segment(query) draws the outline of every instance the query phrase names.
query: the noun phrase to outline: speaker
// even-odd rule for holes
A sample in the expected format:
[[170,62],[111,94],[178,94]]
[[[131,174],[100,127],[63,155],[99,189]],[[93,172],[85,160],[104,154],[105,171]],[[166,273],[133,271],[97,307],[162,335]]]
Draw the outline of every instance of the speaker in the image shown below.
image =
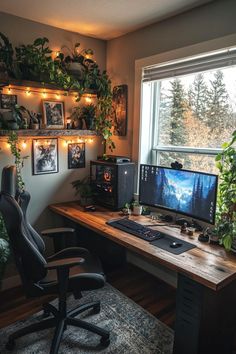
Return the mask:
[[90,161],[90,176],[91,184],[93,188],[95,197],[95,201],[97,205],[102,205],[113,210],[118,210],[123,208],[125,203],[129,203],[133,200],[134,186],[134,170],[135,164],[131,162],[116,163],[104,161],[98,160],[100,161]]

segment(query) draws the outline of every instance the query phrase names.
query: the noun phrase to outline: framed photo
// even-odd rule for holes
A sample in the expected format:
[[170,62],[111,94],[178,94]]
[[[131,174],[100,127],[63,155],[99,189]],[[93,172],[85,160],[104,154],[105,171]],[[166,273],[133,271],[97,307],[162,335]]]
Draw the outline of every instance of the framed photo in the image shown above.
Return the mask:
[[84,168],[85,166],[85,143],[70,143],[72,144],[68,144],[68,169]]
[[42,101],[43,107],[43,124],[44,128],[49,129],[64,129],[65,127],[65,119],[64,106],[64,102],[58,101],[48,100],[44,100]]
[[17,95],[5,94],[1,94],[0,97],[0,107],[3,109],[11,109],[11,107],[17,104]]
[[49,139],[39,138],[41,139],[33,139],[32,149],[33,149],[32,153],[32,157],[33,175],[49,174],[58,172],[58,140],[57,138]]
[[113,103],[112,102],[113,108],[113,119],[114,131],[114,135],[122,136],[126,136],[127,132],[127,112],[128,90],[128,86],[126,85],[118,85],[120,86],[115,86],[113,89],[113,95],[112,99]]

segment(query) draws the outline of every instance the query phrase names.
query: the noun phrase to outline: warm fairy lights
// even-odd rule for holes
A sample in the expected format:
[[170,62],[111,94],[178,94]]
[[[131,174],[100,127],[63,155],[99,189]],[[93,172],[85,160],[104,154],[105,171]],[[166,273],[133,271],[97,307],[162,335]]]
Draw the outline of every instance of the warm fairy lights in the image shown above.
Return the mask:
[[[60,100],[62,96],[71,96],[75,103],[77,103],[79,99],[79,95],[74,92],[64,92],[66,91],[60,92],[55,92],[54,90],[50,89],[47,88],[47,92],[46,90],[35,89],[28,87],[12,87],[9,85],[6,89],[6,93],[8,94],[12,94],[12,91],[20,91],[24,92],[26,96],[31,96],[32,94],[36,94],[41,95],[44,99],[50,96],[50,97],[54,97],[58,100]],[[86,104],[90,104],[97,98],[96,94],[86,93],[85,92],[82,96]]]
[[26,149],[27,145],[26,141],[24,140],[21,145],[22,145],[22,148],[25,149]]
[[91,96],[87,95],[85,98],[86,103],[91,103],[92,101],[92,100]]
[[[35,140],[34,145],[37,146],[39,145],[50,146],[51,142],[51,138],[43,138],[35,139],[34,137],[25,139],[26,138],[22,139],[20,136],[19,139],[19,147],[23,150],[30,148],[32,143],[33,139]],[[68,147],[68,144],[81,143],[87,143],[91,144],[94,142],[94,138],[88,137],[84,136],[86,137],[81,138],[83,137],[76,138],[78,137],[70,138],[58,137],[58,139],[62,141],[62,146],[66,148]],[[2,137],[0,137],[0,142],[2,141],[5,143],[6,149],[10,150],[10,144]]]

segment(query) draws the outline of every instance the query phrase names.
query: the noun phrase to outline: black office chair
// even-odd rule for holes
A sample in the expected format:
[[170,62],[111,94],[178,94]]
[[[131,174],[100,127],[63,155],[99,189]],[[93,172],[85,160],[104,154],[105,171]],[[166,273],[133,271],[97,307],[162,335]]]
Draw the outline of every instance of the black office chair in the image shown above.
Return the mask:
[[77,315],[88,309],[93,309],[94,313],[100,312],[100,302],[95,302],[89,303],[68,311],[66,302],[67,294],[71,292],[76,299],[81,298],[81,291],[97,289],[104,286],[105,281],[102,269],[99,260],[91,254],[86,249],[74,247],[65,249],[49,257],[47,261],[44,257],[45,246],[43,240],[27,221],[26,214],[27,207],[31,196],[27,192],[19,193],[16,189],[16,170],[15,166],[5,166],[2,172],[2,183],[0,197],[0,209],[5,223],[16,265],[21,277],[23,288],[27,297],[37,297],[49,294],[56,294],[58,297],[58,309],[49,303],[44,305],[43,304],[44,314],[52,316],[32,325],[21,329],[10,335],[7,343],[6,348],[10,350],[14,348],[16,339],[30,333],[49,328],[55,327],[55,331],[50,350],[50,354],[58,353],[59,346],[62,338],[63,333],[68,324],[88,330],[101,336],[101,343],[104,347],[109,345],[109,332],[94,325],[76,318]]

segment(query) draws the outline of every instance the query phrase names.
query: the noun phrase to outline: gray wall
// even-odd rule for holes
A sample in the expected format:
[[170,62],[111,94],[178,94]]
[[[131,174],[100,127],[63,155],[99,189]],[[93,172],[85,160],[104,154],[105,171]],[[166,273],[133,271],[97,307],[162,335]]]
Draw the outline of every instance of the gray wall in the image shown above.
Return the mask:
[[[59,140],[59,173],[55,174],[36,176],[32,176],[31,151],[31,138],[27,140],[27,146],[26,150],[22,151],[22,155],[30,155],[26,161],[23,170],[23,175],[27,190],[30,192],[32,197],[29,209],[29,219],[38,229],[49,226],[54,224],[53,215],[46,210],[48,204],[62,201],[66,201],[74,199],[74,191],[69,183],[73,180],[89,174],[89,161],[96,158],[100,148],[100,142],[98,137],[94,142],[86,144],[86,169],[67,170],[67,149],[64,145],[63,140]],[[60,49],[62,45],[66,45],[71,49],[76,42],[81,42],[81,48],[92,48],[95,53],[95,59],[103,71],[106,65],[106,41],[99,40],[38,23],[2,13],[0,13],[0,31],[9,37],[10,41],[15,45],[32,43],[37,37],[47,37],[50,42],[50,48],[56,51]],[[18,95],[18,102],[31,110],[37,111],[41,111],[41,95],[31,93],[31,96],[27,97],[24,92],[15,91],[11,92]],[[6,164],[13,163],[13,159],[7,146],[6,141],[0,140],[0,171]],[[62,97],[65,104],[66,117],[70,115],[72,108],[76,105],[72,97]],[[52,99],[52,96],[47,97]]]
[[236,23],[235,19],[236,9],[236,0],[224,0],[222,1],[216,1],[161,22],[112,40],[108,41],[107,52],[107,70],[111,77],[113,85],[124,84],[128,84],[128,133],[126,137],[117,137],[115,140],[117,148],[114,154],[118,154],[131,156],[132,152],[133,133],[133,129],[138,120],[134,115],[134,86],[135,60],[157,54],[199,43],[231,34],[236,33]]

